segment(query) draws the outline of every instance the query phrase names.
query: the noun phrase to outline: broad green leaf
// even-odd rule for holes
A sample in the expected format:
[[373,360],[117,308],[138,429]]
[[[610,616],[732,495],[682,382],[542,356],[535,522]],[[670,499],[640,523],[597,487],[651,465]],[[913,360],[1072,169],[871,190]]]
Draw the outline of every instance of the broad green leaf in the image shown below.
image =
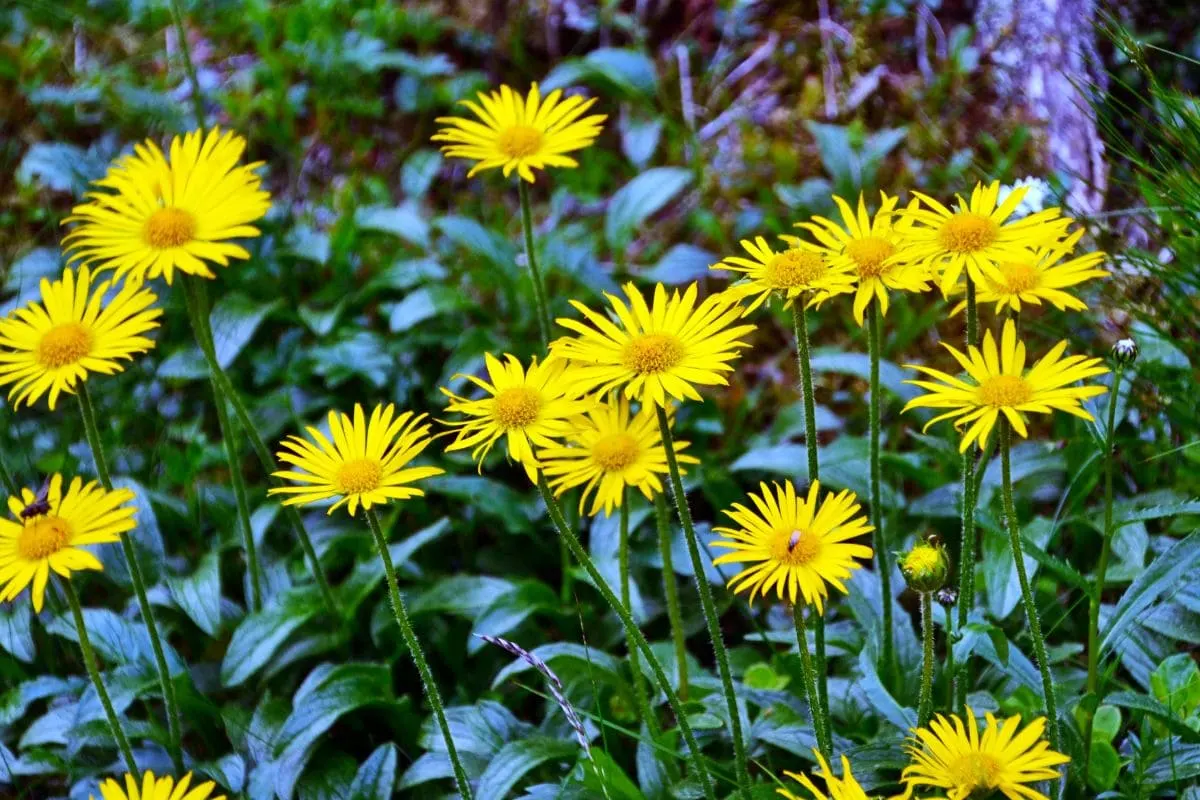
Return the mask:
[[[145,578],[149,584],[157,582],[165,560],[165,550],[161,532],[148,490],[135,480],[124,476],[118,476],[113,479],[114,488],[130,489],[134,496],[131,504],[136,510],[135,515],[136,527],[128,534],[132,542]],[[112,547],[100,548],[97,554],[104,566],[105,573],[123,586],[132,589],[132,582],[122,546],[117,545]]]
[[484,258],[497,266],[510,271],[515,269],[516,247],[504,238],[469,217],[448,215],[434,219],[433,226],[458,246]]
[[1200,731],[1193,730],[1180,717],[1177,710],[1173,711],[1155,699],[1139,692],[1131,691],[1122,691],[1105,696],[1105,702],[1111,705],[1149,714],[1162,723],[1173,733],[1179,736],[1185,741],[1196,743],[1200,743]]
[[379,232],[393,235],[419,247],[426,247],[429,242],[429,225],[421,215],[415,204],[410,202],[394,207],[372,206],[359,208],[355,214],[355,222],[361,230]]
[[635,231],[651,216],[661,209],[685,188],[692,181],[692,173],[687,169],[675,167],[658,167],[643,172],[617,191],[610,199],[605,220],[605,237],[609,246],[614,249],[624,248],[633,240]]
[[417,289],[409,294],[400,302],[391,307],[389,318],[389,330],[394,333],[404,332],[437,315],[456,311],[467,305],[467,298],[460,292],[446,286],[436,285],[428,285]]
[[312,348],[310,353],[314,361],[313,372],[325,379],[330,389],[339,386],[354,377],[361,377],[377,388],[381,388],[386,384],[393,362],[385,341],[373,332],[365,330],[356,330],[333,344]]
[[1093,720],[1093,741],[1099,740],[1106,742],[1112,742],[1120,731],[1122,722],[1119,708],[1110,704],[1105,704],[1098,707]]
[[1111,649],[1119,637],[1125,635],[1128,627],[1164,592],[1174,591],[1182,580],[1193,572],[1196,564],[1200,561],[1200,531],[1194,531],[1186,537],[1177,541],[1165,552],[1160,555],[1126,590],[1109,618],[1101,645],[1102,652]]
[[414,616],[429,613],[451,613],[473,620],[498,598],[512,591],[515,585],[507,580],[489,576],[456,575],[440,581],[424,591],[413,592],[408,604],[410,614]]
[[539,84],[543,92],[548,93],[555,89],[565,89],[575,83],[587,83],[611,89],[629,96],[651,96],[656,92],[657,78],[654,61],[644,53],[633,49],[608,47],[594,50],[582,58],[562,60]]
[[286,591],[261,610],[247,615],[234,632],[221,665],[221,683],[227,687],[235,687],[243,683],[264,666],[288,637],[298,628],[322,610],[320,596],[307,585]]
[[420,198],[426,194],[434,181],[441,167],[443,158],[439,151],[431,149],[421,149],[411,153],[405,161],[401,171],[401,189],[405,196],[411,198]]
[[15,171],[16,183],[23,185],[38,185],[57,192],[69,192],[77,196],[81,195],[90,181],[103,176],[104,165],[96,155],[75,145],[58,142],[39,142],[32,145],[25,154]]
[[1177,653],[1165,659],[1151,675],[1150,683],[1154,696],[1165,706],[1174,713],[1186,718],[1200,705],[1200,670],[1190,653]]
[[27,663],[32,663],[36,654],[35,645],[31,629],[32,609],[29,603],[18,602],[0,605],[0,648],[18,660]]
[[467,652],[472,655],[488,645],[478,635],[506,636],[534,613],[557,612],[561,609],[558,594],[540,581],[526,580],[518,584],[510,591],[494,599],[475,620],[471,636],[467,641]]
[[230,293],[222,296],[216,303],[210,315],[210,323],[212,327],[216,355],[218,363],[223,369],[228,368],[250,341],[263,320],[283,303],[278,299],[265,303],[252,300],[238,293]]
[[[147,631],[140,622],[133,622],[105,608],[83,608],[84,623],[92,645],[107,663],[117,665],[139,663],[154,666],[153,653]],[[78,639],[72,617],[66,614],[53,618],[46,626],[47,631],[78,644]],[[172,674],[182,671],[186,668],[175,650],[164,641],[164,652],[168,666]]]
[[216,551],[208,551],[201,559],[199,566],[191,575],[183,577],[168,576],[166,582],[173,600],[193,621],[203,631],[210,637],[216,636],[221,624],[221,587],[218,555]]
[[869,653],[865,648],[859,655],[858,663],[862,676],[860,687],[873,707],[880,713],[883,718],[901,730],[907,731],[916,727],[917,721],[916,714],[913,709],[901,706],[887,690],[879,678]]
[[528,772],[547,761],[570,758],[578,749],[578,744],[571,739],[564,740],[535,736],[507,743],[494,757],[480,777],[476,791],[480,798],[504,798]]
[[680,243],[672,246],[661,258],[654,267],[642,273],[642,278],[648,283],[663,283],[669,285],[680,285],[704,278],[708,275],[710,266],[720,260],[715,255],[708,251],[690,244]]
[[1087,780],[1089,787],[1097,792],[1104,792],[1113,788],[1116,784],[1120,769],[1120,757],[1111,744],[1106,741],[1100,741],[1094,740],[1091,744],[1091,750]]
[[1194,783],[1196,778],[1200,777],[1200,745],[1174,743],[1173,748],[1167,743],[1160,743],[1157,749],[1159,756],[1150,766],[1142,776],[1147,786],[1154,787],[1170,784],[1184,786]]
[[[1005,620],[1022,599],[1017,570],[1007,532],[987,528],[983,526],[982,560],[988,611],[997,620]],[[1039,516],[1023,526],[1023,535],[1043,551],[1054,529],[1051,521]],[[1024,565],[1032,585],[1039,565],[1037,560],[1023,550]]]
[[657,149],[663,125],[661,117],[641,117],[631,114],[623,114],[618,122],[621,138],[622,149],[626,156],[638,169],[645,169]]
[[646,800],[645,796],[608,753],[596,747],[592,752],[590,761],[584,759],[581,763],[583,775],[583,786],[593,791],[598,798],[606,796],[614,800]]
[[398,758],[396,745],[388,743],[377,748],[359,768],[349,789],[349,800],[390,800],[394,792]]

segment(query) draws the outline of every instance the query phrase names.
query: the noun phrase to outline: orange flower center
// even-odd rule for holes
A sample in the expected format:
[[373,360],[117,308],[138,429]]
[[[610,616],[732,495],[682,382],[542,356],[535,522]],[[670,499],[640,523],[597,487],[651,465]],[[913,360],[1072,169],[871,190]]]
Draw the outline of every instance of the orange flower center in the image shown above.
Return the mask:
[[1020,262],[999,263],[999,269],[1004,277],[1004,288],[1013,293],[1025,292],[1038,287],[1040,283],[1040,273],[1033,264]]
[[47,367],[58,368],[73,364],[89,354],[93,344],[93,333],[88,329],[75,321],[54,326],[42,336],[37,348],[37,357],[40,363]]
[[953,787],[970,790],[995,788],[997,778],[1002,768],[995,758],[988,754],[976,752],[971,752],[963,755],[947,765],[947,771]]
[[999,227],[988,217],[971,212],[960,212],[949,218],[942,226],[939,233],[940,244],[948,251],[961,254],[977,252],[990,246],[996,239]]
[[994,408],[1018,406],[1029,401],[1033,393],[1031,388],[1024,378],[1012,375],[998,375],[987,378],[979,387],[979,393],[981,402]]
[[342,465],[337,474],[337,482],[340,486],[343,494],[357,494],[369,492],[378,488],[382,477],[382,467],[377,459],[359,459],[350,461]]
[[617,472],[622,471],[636,462],[640,453],[640,448],[637,440],[628,433],[621,432],[602,437],[592,444],[592,457],[596,464],[600,466],[605,472]]
[[679,338],[671,334],[647,333],[633,338],[625,345],[623,353],[623,365],[640,375],[664,373],[674,367],[684,358],[684,347]]
[[526,125],[515,125],[505,129],[498,134],[497,145],[498,149],[509,158],[516,159],[531,156],[539,151],[543,143],[543,133],[537,128]]
[[763,280],[774,289],[799,289],[806,288],[825,273],[825,264],[821,254],[796,248],[792,248],[776,255],[766,264],[763,274]]
[[196,221],[191,213],[175,207],[165,207],[157,210],[147,219],[144,229],[145,241],[152,247],[158,249],[167,249],[179,247],[191,241],[196,233]]
[[539,393],[526,387],[512,387],[499,392],[494,399],[493,413],[496,421],[501,427],[507,429],[522,428],[531,424],[537,420],[541,407],[541,398]]
[[846,253],[856,264],[860,279],[866,279],[878,277],[885,271],[885,261],[895,253],[895,246],[886,240],[876,237],[866,237],[849,241],[846,246]]
[[818,556],[822,548],[821,538],[816,534],[798,529],[787,529],[776,532],[771,548],[771,556],[774,561],[791,566],[798,566],[810,563]]
[[69,546],[72,530],[69,522],[57,516],[42,516],[34,519],[26,524],[17,537],[17,553],[23,560],[30,561],[43,560]]

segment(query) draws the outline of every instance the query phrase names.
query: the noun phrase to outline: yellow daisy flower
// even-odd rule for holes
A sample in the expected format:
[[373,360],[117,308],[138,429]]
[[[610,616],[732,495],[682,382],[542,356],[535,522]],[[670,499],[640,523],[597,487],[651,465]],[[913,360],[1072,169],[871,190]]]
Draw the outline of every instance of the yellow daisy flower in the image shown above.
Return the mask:
[[1069,757],[1051,750],[1043,737],[1046,720],[1040,717],[1018,732],[1021,716],[1013,716],[1001,723],[990,713],[986,714],[986,726],[981,735],[974,712],[967,706],[967,723],[954,714],[948,719],[939,713],[927,728],[916,729],[907,749],[913,761],[902,773],[905,791],[901,798],[910,798],[916,786],[940,788],[950,800],[964,800],[998,791],[1008,798],[1031,800],[1049,800],[1046,796],[1032,788],[1031,783],[1058,778],[1057,766],[1068,763]]
[[[124,788],[115,780],[110,777],[100,784],[101,800],[225,800],[225,795],[212,796],[212,792],[217,789],[216,784],[210,781],[191,787],[192,773],[187,773],[177,784],[172,777],[157,778],[151,771],[145,771],[140,788],[135,776],[127,773],[124,777]],[[94,796],[89,795],[90,800],[95,800]]]
[[67,267],[60,280],[41,280],[41,303],[33,302],[0,320],[0,386],[12,384],[7,397],[19,408],[22,403],[32,405],[49,391],[48,406],[53,411],[62,392],[73,393],[77,382],[85,380],[93,372],[109,375],[122,371],[121,360],[131,360],[134,354],[145,352],[154,346],[154,341],[141,335],[158,327],[161,310],[150,306],[158,299],[150,290],[126,283],[105,306],[104,299],[111,285],[110,280],[93,285],[91,272],[84,266],[78,273]]
[[571,303],[592,325],[562,317],[556,321],[579,335],[575,337],[563,337],[551,344],[551,353],[571,360],[573,366],[567,376],[581,391],[602,394],[623,386],[624,395],[648,405],[667,406],[667,398],[701,400],[694,385],[728,385],[724,374],[734,370],[728,363],[739,357],[739,350],[748,345],[737,338],[755,329],[753,325],[735,325],[746,311],[729,291],[710,296],[697,305],[697,284],[692,284],[681,294],[676,290],[669,295],[661,283],[655,286],[652,308],[631,281],[622,287],[630,304],[606,292],[618,323],[572,299]]
[[765,596],[775,589],[779,598],[795,605],[801,599],[822,613],[830,584],[843,593],[848,592],[843,581],[862,566],[854,559],[870,559],[874,553],[870,547],[847,541],[875,530],[860,513],[856,495],[848,490],[835,494],[829,491],[819,503],[820,482],[815,480],[810,486],[807,497],[798,496],[792,484],[773,484],[774,492],[764,483],[760,484],[761,495],[748,494],[758,513],[741,504],[734,504],[733,510],[724,512],[738,527],[714,527],[714,532],[726,537],[711,544],[734,551],[714,559],[714,564],[753,562],[727,582],[735,593],[750,589],[750,603],[760,593]]
[[282,501],[284,505],[309,504],[340,497],[328,510],[329,515],[345,503],[353,517],[360,503],[366,511],[374,506],[425,495],[411,483],[445,473],[442,469],[430,466],[408,467],[409,463],[423,452],[431,440],[425,414],[415,415],[408,411],[396,415],[394,404],[375,406],[368,422],[361,404],[355,404],[353,417],[336,411],[329,411],[328,422],[332,442],[315,427],[305,427],[311,441],[294,434],[279,444],[286,449],[277,453],[278,459],[303,471],[283,470],[272,474],[303,485],[270,488],[268,495],[290,495]]
[[[869,800],[868,796],[854,777],[848,759],[843,755],[841,759],[843,770],[843,777],[839,779],[833,775],[829,765],[819,751],[814,748],[813,752],[817,759],[819,767],[814,773],[826,783],[828,795],[817,788],[807,776],[784,770],[784,774],[799,783],[812,794],[815,800]],[[776,788],[777,794],[789,800],[802,800],[798,796],[783,788]]]
[[260,178],[253,172],[262,162],[238,166],[247,144],[243,137],[214,128],[206,135],[199,130],[171,140],[169,160],[152,140],[136,146],[134,154],[121,157],[95,185],[109,191],[88,192],[89,202],[75,207],[65,223],[80,223],[63,239],[72,260],[114,269],[118,278],[127,274],[135,283],[161,276],[171,285],[175,270],[212,279],[209,262],[228,266],[231,259],[249,259],[250,253],[229,239],[256,237],[261,232],[252,224],[262,218],[270,207],[270,194],[260,188]]
[[[822,251],[834,269],[845,270],[857,279],[853,311],[856,321],[862,326],[866,307],[874,297],[879,301],[881,313],[886,314],[888,309],[888,289],[918,293],[928,290],[929,271],[924,265],[908,263],[902,255],[912,218],[896,212],[898,198],[881,192],[881,205],[873,217],[868,214],[863,194],[859,194],[857,212],[840,196],[832,196],[842,216],[842,224],[820,216],[814,216],[811,221],[795,225],[810,232],[822,246]],[[908,213],[917,210],[917,200],[908,206]]]
[[101,562],[83,546],[118,542],[120,534],[133,529],[135,508],[127,504],[135,498],[129,489],[106,491],[93,481],[85,485],[81,478],[75,477],[64,495],[62,488],[62,475],[56,474],[49,479],[44,499],[28,488],[22,490],[21,497],[9,497],[8,506],[14,520],[0,518],[0,602],[12,601],[32,583],[33,610],[40,612],[43,607],[45,590],[51,570],[67,579],[73,571],[102,569]]
[[[1087,310],[1087,305],[1082,300],[1063,290],[1091,279],[1107,277],[1110,273],[1098,267],[1107,258],[1104,252],[1093,252],[1064,262],[1062,259],[1071,254],[1084,232],[1080,228],[1062,242],[1035,250],[1024,251],[1022,257],[1016,260],[1000,262],[997,266],[1003,280],[998,280],[988,277],[978,287],[977,301],[981,303],[994,303],[996,313],[1008,308],[1020,312],[1022,302],[1040,306],[1043,300],[1062,310]],[[965,300],[955,308],[953,313],[959,313],[965,306]],[[955,287],[956,292],[964,291],[962,284]]]
[[[602,508],[608,516],[621,505],[626,485],[638,488],[648,500],[664,490],[659,476],[669,473],[654,406],[643,406],[637,415],[632,415],[628,399],[622,397],[595,407],[577,421],[564,443],[541,449],[538,454],[544,472],[557,496],[577,486],[585,486],[578,506],[582,514],[589,495],[595,492],[588,514],[594,517]],[[675,441],[677,463],[698,464],[698,459],[679,452],[689,446],[687,441]]]
[[754,241],[742,240],[741,245],[751,257],[730,256],[712,266],[712,270],[725,270],[743,274],[749,280],[732,285],[729,290],[743,298],[756,296],[746,312],[754,311],[773,293],[778,292],[789,305],[796,298],[807,292],[813,293],[810,305],[818,305],[833,295],[853,291],[854,276],[847,266],[828,259],[822,249],[793,236],[780,236],[789,248],[776,253],[764,237],[756,237]]
[[1068,342],[1062,341],[1026,371],[1026,347],[1017,338],[1014,321],[1006,320],[999,348],[990,330],[985,334],[982,351],[972,345],[967,356],[948,344],[942,343],[968,374],[969,382],[933,368],[917,365],[904,365],[939,381],[911,380],[905,382],[921,387],[929,393],[912,399],[903,410],[922,407],[951,410],[930,420],[924,429],[944,419],[954,419],[956,429],[971,423],[959,447],[962,453],[975,441],[984,446],[1001,413],[1021,437],[1028,437],[1024,414],[1030,412],[1048,414],[1058,410],[1089,420],[1094,419],[1081,405],[1082,401],[1107,392],[1104,386],[1071,386],[1081,380],[1107,373],[1101,359],[1082,356],[1062,357]]
[[964,272],[979,285],[989,277],[999,282],[1004,277],[997,264],[1020,259],[1025,250],[1051,244],[1063,236],[1071,220],[1061,216],[1058,208],[1046,209],[1014,221],[1007,221],[1028,191],[1027,185],[1013,188],[1003,203],[996,204],[1001,186],[997,180],[986,187],[977,183],[968,201],[957,194],[957,206],[952,210],[925,194],[913,192],[927,207],[903,212],[914,223],[907,233],[908,244],[903,257],[909,262],[925,266],[933,272],[940,273],[940,284],[943,294],[949,294]]
[[504,363],[487,353],[484,360],[490,382],[470,375],[455,375],[454,378],[464,377],[488,394],[485,398],[474,400],[459,396],[444,388],[440,391],[450,399],[447,410],[465,415],[469,419],[442,423],[457,430],[455,440],[445,449],[449,452],[473,447],[471,455],[482,471],[482,462],[498,439],[505,437],[508,457],[522,465],[531,481],[536,483],[539,464],[533,448],[549,448],[573,430],[571,419],[585,413],[594,405],[594,400],[579,397],[566,377],[567,363],[553,357],[541,363],[534,359],[527,371],[515,356],[506,353]]
[[564,98],[561,90],[554,90],[543,99],[535,82],[525,98],[505,84],[497,91],[478,94],[478,103],[468,100],[460,100],[479,120],[454,117],[437,117],[436,122],[449,126],[439,130],[432,140],[450,143],[440,147],[447,156],[477,161],[467,177],[487,169],[502,168],[505,178],[515,170],[522,179],[531,183],[535,180],[533,170],[549,167],[576,167],[579,163],[564,154],[589,147],[599,135],[606,115],[582,116],[596,101],[576,96]]

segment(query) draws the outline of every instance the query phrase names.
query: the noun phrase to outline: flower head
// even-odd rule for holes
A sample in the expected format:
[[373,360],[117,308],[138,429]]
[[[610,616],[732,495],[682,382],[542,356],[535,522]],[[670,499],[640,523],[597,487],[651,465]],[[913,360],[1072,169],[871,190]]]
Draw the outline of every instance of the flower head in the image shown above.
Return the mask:
[[133,529],[135,508],[127,504],[135,498],[129,489],[106,491],[93,481],[86,484],[78,477],[74,478],[64,495],[61,475],[55,473],[47,484],[44,502],[30,488],[23,489],[20,497],[9,497],[8,508],[14,519],[0,518],[0,603],[13,600],[32,583],[32,600],[34,611],[42,611],[46,586],[51,569],[65,579],[78,570],[102,570],[102,563],[85,546],[119,541],[120,534]]
[[[127,773],[124,777],[124,787],[114,779],[109,778],[100,783],[101,800],[226,800],[224,795],[212,796],[212,792],[218,787],[211,781],[192,786],[192,773],[188,773],[177,782],[171,777],[156,777],[151,771],[145,771],[140,787],[135,776]],[[89,795],[90,800],[95,800],[93,795]]]
[[[1080,228],[1061,242],[1024,252],[1019,259],[997,262],[997,268],[1003,279],[988,277],[979,285],[977,298],[980,303],[994,303],[997,313],[1007,308],[1020,312],[1022,302],[1037,305],[1047,302],[1061,310],[1087,310],[1086,303],[1064,290],[1089,280],[1109,276],[1109,272],[1099,267],[1107,255],[1102,252],[1094,252],[1066,261],[1062,260],[1072,253],[1084,231]],[[965,307],[965,302],[954,308],[956,314]],[[964,288],[960,285],[953,290],[957,292]]]
[[118,278],[127,274],[134,283],[163,276],[170,285],[175,270],[212,279],[211,262],[227,267],[231,259],[249,259],[249,252],[228,240],[258,236],[260,231],[252,224],[261,219],[270,207],[270,194],[260,188],[260,179],[254,171],[262,162],[238,165],[247,145],[243,137],[214,128],[206,134],[198,130],[172,140],[168,158],[152,140],[136,146],[134,154],[121,157],[95,185],[109,191],[88,192],[89,202],[75,207],[66,222],[79,224],[63,239],[72,260],[114,269]]
[[468,419],[442,423],[456,430],[455,440],[445,449],[451,451],[472,448],[471,455],[482,471],[482,462],[496,441],[505,438],[508,457],[522,465],[531,481],[536,483],[539,464],[533,448],[554,447],[559,439],[570,434],[573,429],[572,419],[588,411],[595,401],[579,397],[566,374],[567,362],[553,357],[539,364],[535,358],[527,370],[515,356],[506,353],[504,363],[487,353],[484,360],[490,382],[470,375],[461,375],[484,391],[487,395],[480,399],[467,399],[442,388],[442,393],[451,399],[446,410],[464,415]]
[[733,551],[715,559],[714,564],[752,562],[728,581],[735,593],[750,589],[750,602],[757,594],[768,595],[774,588],[779,598],[794,604],[802,600],[822,613],[829,584],[846,594],[843,581],[862,565],[855,559],[870,559],[873,553],[870,547],[848,541],[875,530],[862,515],[855,495],[846,489],[836,495],[830,491],[819,501],[820,481],[813,481],[806,497],[799,497],[791,483],[773,485],[773,491],[764,483],[760,485],[761,495],[749,494],[758,513],[741,504],[734,504],[733,510],[724,512],[738,527],[715,527],[713,531],[725,537],[711,544]]
[[747,345],[738,338],[754,329],[752,325],[737,325],[745,311],[728,292],[712,295],[697,304],[697,284],[692,284],[682,293],[668,293],[662,283],[656,285],[651,306],[631,282],[623,287],[630,304],[613,295],[605,294],[615,313],[617,323],[573,300],[572,304],[592,325],[562,317],[556,321],[579,335],[561,338],[551,344],[551,354],[569,359],[573,365],[568,377],[581,391],[603,394],[620,387],[626,396],[648,405],[667,406],[668,396],[680,401],[701,399],[694,385],[727,385],[724,375],[734,369],[729,363],[739,357],[739,350]]
[[[864,311],[872,299],[878,299],[881,313],[886,314],[888,307],[888,290],[919,292],[928,290],[929,273],[926,265],[909,263],[905,256],[908,231],[912,224],[911,217],[895,212],[898,198],[881,192],[881,204],[873,217],[868,214],[864,196],[860,193],[856,212],[842,197],[833,196],[842,217],[842,223],[818,216],[796,226],[806,229],[817,239],[832,268],[847,270],[857,281],[853,310],[857,323],[864,324]],[[917,204],[915,200],[908,208],[908,213],[916,210]]]
[[905,785],[904,798],[909,798],[917,786],[942,789],[949,800],[964,800],[998,791],[1008,798],[1023,798],[1027,800],[1049,800],[1046,796],[1032,788],[1030,784],[1059,777],[1055,767],[1069,762],[1069,757],[1051,750],[1043,737],[1046,720],[1040,717],[1021,730],[1019,715],[1000,722],[990,713],[986,714],[986,725],[981,735],[974,711],[967,706],[967,722],[952,714],[949,719],[939,713],[927,728],[917,728],[907,747],[913,763],[903,770],[901,780]]
[[62,392],[73,393],[78,382],[86,380],[90,373],[113,374],[124,370],[120,362],[153,348],[154,342],[141,335],[159,326],[160,309],[151,307],[157,297],[147,289],[126,283],[106,305],[104,300],[110,286],[109,280],[93,285],[91,271],[85,266],[77,272],[68,267],[60,279],[52,282],[46,278],[41,281],[41,303],[33,302],[0,321],[0,386],[12,384],[8,397],[17,406],[36,403],[48,391],[48,406],[53,411]]
[[[843,754],[841,759],[843,776],[839,779],[833,775],[828,763],[818,750],[814,749],[813,752],[818,762],[818,769],[813,773],[825,782],[828,794],[817,788],[807,776],[787,771],[783,773],[799,783],[812,794],[815,800],[870,800],[853,775],[849,761]],[[801,800],[798,796],[785,789],[776,788],[777,794],[789,800]]]
[[339,498],[328,510],[329,515],[345,503],[353,516],[360,504],[368,511],[373,506],[424,495],[424,491],[411,485],[419,480],[442,474],[445,470],[430,466],[408,467],[409,463],[423,452],[431,440],[426,415],[407,412],[396,415],[394,404],[375,406],[368,422],[361,404],[355,404],[353,417],[336,411],[328,412],[328,425],[332,442],[315,427],[305,427],[310,439],[293,435],[282,441],[278,459],[297,468],[275,472],[273,476],[300,484],[270,488],[268,495],[287,495],[283,505],[310,504],[334,498]]
[[[578,418],[563,443],[539,450],[538,458],[556,496],[574,487],[584,486],[579,505],[581,514],[590,494],[594,498],[588,513],[594,516],[602,509],[608,514],[621,506],[627,485],[637,488],[649,499],[664,490],[660,476],[668,473],[666,456],[654,406],[643,406],[636,415],[632,414],[628,398],[621,397],[596,406],[583,417]],[[687,441],[675,441],[676,459],[680,464],[698,464],[698,459],[679,452],[689,446]]]
[[776,253],[762,236],[753,241],[743,240],[741,245],[750,257],[730,256],[711,267],[715,270],[725,270],[743,274],[749,280],[734,285],[728,290],[744,297],[755,297],[746,311],[753,311],[774,293],[779,293],[789,305],[796,298],[806,293],[812,293],[810,304],[819,304],[833,295],[853,291],[854,275],[843,265],[837,265],[819,248],[794,236],[780,236],[788,248]]
[[1028,185],[1014,188],[1001,204],[997,202],[1001,184],[997,181],[986,187],[977,183],[968,201],[958,194],[956,208],[950,209],[925,194],[913,192],[927,207],[909,210],[903,213],[914,223],[907,233],[908,244],[904,257],[911,263],[922,265],[940,274],[940,287],[947,295],[957,283],[964,270],[978,284],[983,284],[987,278],[1002,282],[1001,263],[1020,260],[1027,250],[1049,245],[1063,236],[1070,220],[1061,216],[1058,208],[1045,209],[1014,221],[1009,220],[1029,189]]
[[1139,349],[1135,340],[1131,338],[1123,338],[1114,344],[1111,350],[1112,357],[1120,364],[1129,364],[1135,362],[1139,353]]
[[576,96],[564,98],[561,90],[554,90],[543,99],[535,82],[525,98],[506,85],[501,86],[499,91],[478,94],[478,103],[468,100],[459,101],[478,118],[442,117],[435,121],[448,127],[440,129],[431,140],[450,143],[441,148],[446,155],[476,161],[468,177],[484,170],[501,167],[506,178],[516,171],[522,180],[534,182],[533,170],[549,167],[576,167],[579,163],[564,154],[589,147],[600,134],[605,115],[582,116],[596,101]]
[[904,410],[921,407],[951,410],[930,420],[924,429],[941,420],[954,419],[956,428],[968,427],[960,445],[962,453],[975,441],[984,446],[1001,413],[1020,436],[1027,437],[1025,413],[1049,414],[1056,410],[1089,420],[1094,419],[1082,406],[1082,401],[1108,391],[1104,386],[1071,386],[1081,380],[1107,373],[1101,359],[1078,356],[1062,357],[1068,342],[1061,341],[1026,371],[1026,347],[1017,339],[1014,321],[1006,320],[999,347],[990,330],[985,334],[982,350],[971,345],[967,356],[949,344],[943,343],[967,374],[967,381],[936,369],[918,365],[905,365],[935,380],[906,380],[928,392],[909,401]]
[[918,592],[935,592],[942,588],[945,583],[949,570],[949,560],[944,548],[939,544],[921,542],[899,557],[898,565],[909,587]]

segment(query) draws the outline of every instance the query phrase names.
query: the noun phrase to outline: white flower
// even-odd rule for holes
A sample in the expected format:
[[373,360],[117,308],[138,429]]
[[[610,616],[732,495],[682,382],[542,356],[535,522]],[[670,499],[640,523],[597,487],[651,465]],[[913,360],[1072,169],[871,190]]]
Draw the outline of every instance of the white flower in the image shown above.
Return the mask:
[[1047,182],[1040,178],[1029,176],[1019,180],[1012,184],[1000,187],[997,203],[1002,204],[1010,193],[1016,189],[1023,187],[1027,189],[1026,193],[1010,218],[1020,218],[1039,211],[1043,210],[1051,194],[1051,188]]

